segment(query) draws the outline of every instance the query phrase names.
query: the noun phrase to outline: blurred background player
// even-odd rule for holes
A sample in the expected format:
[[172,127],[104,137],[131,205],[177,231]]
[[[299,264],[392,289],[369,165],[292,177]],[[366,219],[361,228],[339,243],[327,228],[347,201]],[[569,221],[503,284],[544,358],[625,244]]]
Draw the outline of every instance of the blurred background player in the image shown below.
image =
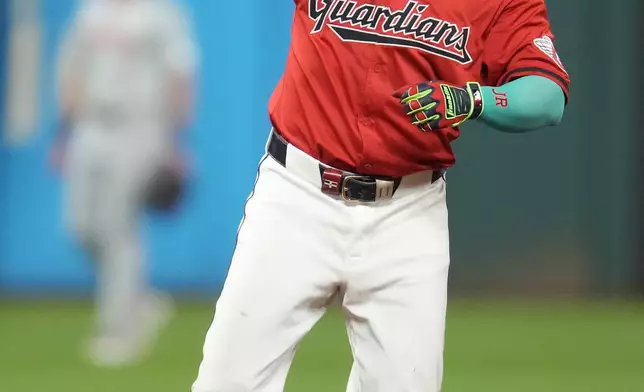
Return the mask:
[[90,360],[99,365],[123,365],[137,360],[151,348],[158,334],[170,318],[172,307],[169,299],[153,291],[145,280],[146,252],[139,232],[145,189],[153,174],[161,165],[181,164],[176,144],[177,132],[185,128],[191,111],[192,81],[196,63],[195,48],[185,16],[172,2],[164,0],[96,0],[82,2],[75,12],[59,53],[58,86],[62,122],[53,151],[53,163],[62,169],[66,182],[66,206],[70,227],[75,238],[96,265],[97,275],[96,306],[96,330],[87,347]]

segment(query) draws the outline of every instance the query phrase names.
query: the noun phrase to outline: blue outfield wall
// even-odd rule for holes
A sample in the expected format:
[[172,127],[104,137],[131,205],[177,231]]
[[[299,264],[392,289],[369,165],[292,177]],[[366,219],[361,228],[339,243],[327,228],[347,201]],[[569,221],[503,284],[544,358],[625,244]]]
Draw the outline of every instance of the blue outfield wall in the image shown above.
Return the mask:
[[[189,196],[180,214],[174,217],[149,217],[145,235],[150,246],[151,276],[157,286],[179,292],[217,292],[226,274],[245,200],[251,189],[270,126],[267,115],[268,98],[282,72],[288,47],[293,3],[287,0],[277,1],[256,0],[242,1],[184,0],[184,4],[193,17],[194,32],[201,49],[197,120],[185,143],[191,151],[195,178],[191,184]],[[43,1],[44,35],[40,127],[31,142],[21,147],[1,146],[0,151],[0,290],[17,293],[57,290],[82,293],[92,286],[92,273],[87,262],[63,229],[62,221],[60,180],[47,168],[47,154],[55,121],[51,68],[60,34],[73,2],[69,0]]]

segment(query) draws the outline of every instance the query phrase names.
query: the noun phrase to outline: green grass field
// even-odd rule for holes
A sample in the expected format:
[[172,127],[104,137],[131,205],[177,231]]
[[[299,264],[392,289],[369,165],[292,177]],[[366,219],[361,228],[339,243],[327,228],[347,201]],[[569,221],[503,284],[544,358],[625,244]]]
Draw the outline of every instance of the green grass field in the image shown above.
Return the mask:
[[[551,302],[461,301],[452,301],[449,312],[446,355],[444,392],[644,392],[644,308],[643,304],[603,303],[592,304]],[[143,365],[123,370],[96,369],[84,363],[79,355],[80,344],[89,326],[89,306],[83,303],[14,302],[0,302],[0,392],[187,392],[197,370],[202,340],[212,314],[211,306],[191,304],[180,305],[179,314],[165,334],[152,358]],[[342,319],[338,312],[331,311],[304,341],[292,369],[287,388],[287,392],[343,392],[351,362]]]

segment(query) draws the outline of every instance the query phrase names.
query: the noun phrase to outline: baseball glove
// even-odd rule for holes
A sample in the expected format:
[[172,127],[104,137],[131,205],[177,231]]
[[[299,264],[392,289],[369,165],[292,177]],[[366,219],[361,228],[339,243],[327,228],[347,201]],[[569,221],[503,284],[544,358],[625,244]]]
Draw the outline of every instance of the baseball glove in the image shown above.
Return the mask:
[[155,212],[160,212],[165,213],[174,211],[179,205],[185,191],[185,180],[183,175],[179,169],[170,165],[165,165],[158,168],[153,174],[145,190],[144,197],[145,206]]

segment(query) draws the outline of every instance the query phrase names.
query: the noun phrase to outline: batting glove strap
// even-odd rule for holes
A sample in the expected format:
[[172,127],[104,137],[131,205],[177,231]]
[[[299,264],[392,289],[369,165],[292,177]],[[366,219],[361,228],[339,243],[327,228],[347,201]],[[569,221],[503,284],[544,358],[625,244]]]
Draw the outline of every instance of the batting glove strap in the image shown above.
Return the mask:
[[445,120],[454,122],[452,126],[456,127],[468,120],[472,119],[476,119],[480,117],[483,111],[483,103],[481,87],[479,83],[473,82],[469,82],[463,87],[459,87],[447,84],[439,84],[444,98],[445,106]]
[[483,114],[484,108],[483,93],[480,84],[476,82],[467,82],[467,89],[469,93],[472,104],[472,109],[470,114],[469,119],[478,119]]

